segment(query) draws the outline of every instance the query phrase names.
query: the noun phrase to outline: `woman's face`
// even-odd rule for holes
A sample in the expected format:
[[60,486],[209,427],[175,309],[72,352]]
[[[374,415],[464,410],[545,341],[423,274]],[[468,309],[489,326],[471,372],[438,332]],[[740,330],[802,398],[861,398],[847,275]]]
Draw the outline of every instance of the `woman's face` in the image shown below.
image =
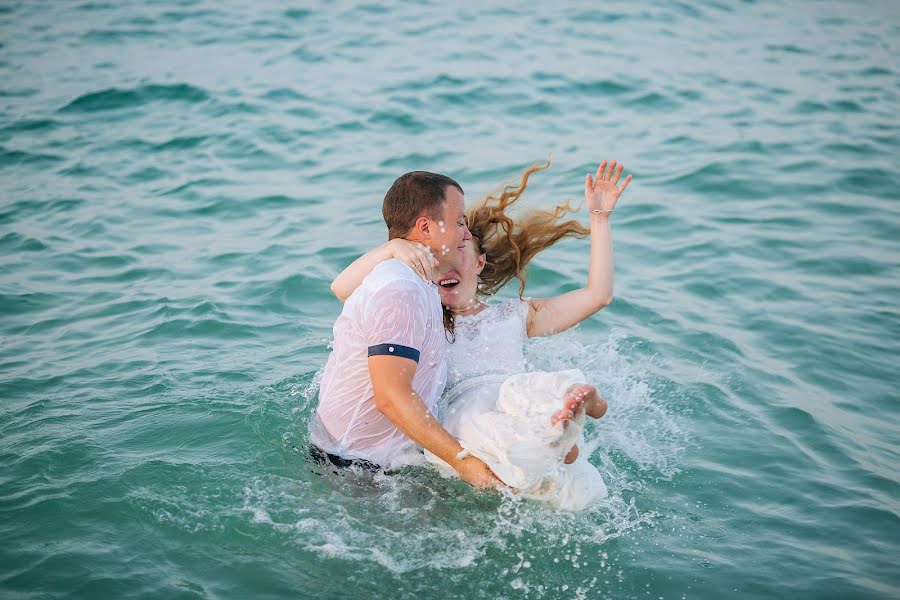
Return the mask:
[[438,282],[442,303],[450,308],[461,310],[476,305],[476,292],[478,284],[478,277],[485,265],[485,254],[479,254],[474,240],[468,239],[459,267],[441,276]]

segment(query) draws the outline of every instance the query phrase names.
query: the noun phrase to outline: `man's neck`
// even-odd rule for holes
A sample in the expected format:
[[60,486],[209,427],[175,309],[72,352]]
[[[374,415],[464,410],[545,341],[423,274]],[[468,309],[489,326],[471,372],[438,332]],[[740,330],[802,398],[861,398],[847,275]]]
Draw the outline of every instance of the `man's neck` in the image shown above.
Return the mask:
[[412,232],[402,237],[407,241],[419,243],[425,246],[429,246],[430,248],[428,241],[423,237],[421,237],[415,233]]

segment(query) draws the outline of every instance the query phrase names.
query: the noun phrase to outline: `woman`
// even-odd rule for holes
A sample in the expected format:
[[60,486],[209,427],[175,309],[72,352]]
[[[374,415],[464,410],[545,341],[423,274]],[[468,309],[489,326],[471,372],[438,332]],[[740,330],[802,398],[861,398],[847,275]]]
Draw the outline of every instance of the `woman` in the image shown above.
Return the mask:
[[[618,184],[624,167],[602,161],[595,175],[585,178],[585,202],[590,215],[590,230],[574,220],[562,220],[573,209],[566,203],[550,211],[532,211],[517,221],[505,213],[521,196],[532,174],[550,165],[535,165],[525,171],[518,188],[508,187],[467,211],[467,222],[473,238],[461,267],[442,276],[438,282],[448,339],[448,380],[444,398],[445,410],[438,418],[465,450],[487,463],[504,483],[534,497],[564,508],[579,509],[607,492],[599,472],[577,453],[585,415],[598,419],[606,412],[606,403],[578,370],[551,373],[527,372],[523,348],[527,338],[548,335],[571,328],[610,303],[613,285],[613,258],[609,217],[632,176]],[[524,299],[525,269],[535,255],[565,237],[591,237],[591,246],[587,286],[549,299]],[[400,258],[429,280],[438,260],[426,248],[397,238],[361,257],[336,278],[331,289],[343,302],[377,263],[390,258]],[[520,281],[519,298],[490,306],[482,301],[499,290],[515,277]],[[439,458],[425,455],[446,472],[452,472]]]

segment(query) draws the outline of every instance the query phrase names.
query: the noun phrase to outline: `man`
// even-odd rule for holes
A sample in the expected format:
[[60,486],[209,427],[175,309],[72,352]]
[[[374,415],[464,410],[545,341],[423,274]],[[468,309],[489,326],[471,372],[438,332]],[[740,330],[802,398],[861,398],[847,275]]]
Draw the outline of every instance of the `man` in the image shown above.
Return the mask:
[[[424,280],[401,261],[389,260],[377,265],[347,301],[334,327],[334,347],[322,375],[318,407],[310,422],[310,439],[314,456],[342,467],[356,462],[365,466],[389,467],[405,463],[418,444],[449,464],[463,480],[477,487],[502,485],[485,463],[466,453],[434,416],[446,379],[445,342],[441,304],[434,282]],[[384,197],[383,214],[391,238],[400,237],[426,245],[440,260],[440,275],[459,266],[467,240],[472,239],[465,222],[464,192],[458,183],[443,175],[414,170],[397,179]]]

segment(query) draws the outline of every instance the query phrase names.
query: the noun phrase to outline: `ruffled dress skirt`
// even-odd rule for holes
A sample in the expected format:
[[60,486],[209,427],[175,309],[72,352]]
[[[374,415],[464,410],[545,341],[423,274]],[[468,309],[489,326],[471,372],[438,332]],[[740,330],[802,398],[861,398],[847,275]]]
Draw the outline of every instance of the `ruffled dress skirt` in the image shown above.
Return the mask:
[[[585,417],[583,412],[574,419],[551,425],[551,416],[562,408],[565,394],[572,385],[585,382],[585,377],[578,369],[556,372],[532,372],[513,375],[481,375],[458,382],[445,393],[443,414],[439,416],[445,428],[468,451],[485,462],[505,484],[518,490],[520,494],[566,510],[581,510],[607,495],[607,489],[600,472],[587,460],[586,452],[581,452],[573,464],[564,465],[564,458],[574,444],[583,449],[583,430]],[[426,451],[426,458],[447,475],[456,474],[444,461]]]

